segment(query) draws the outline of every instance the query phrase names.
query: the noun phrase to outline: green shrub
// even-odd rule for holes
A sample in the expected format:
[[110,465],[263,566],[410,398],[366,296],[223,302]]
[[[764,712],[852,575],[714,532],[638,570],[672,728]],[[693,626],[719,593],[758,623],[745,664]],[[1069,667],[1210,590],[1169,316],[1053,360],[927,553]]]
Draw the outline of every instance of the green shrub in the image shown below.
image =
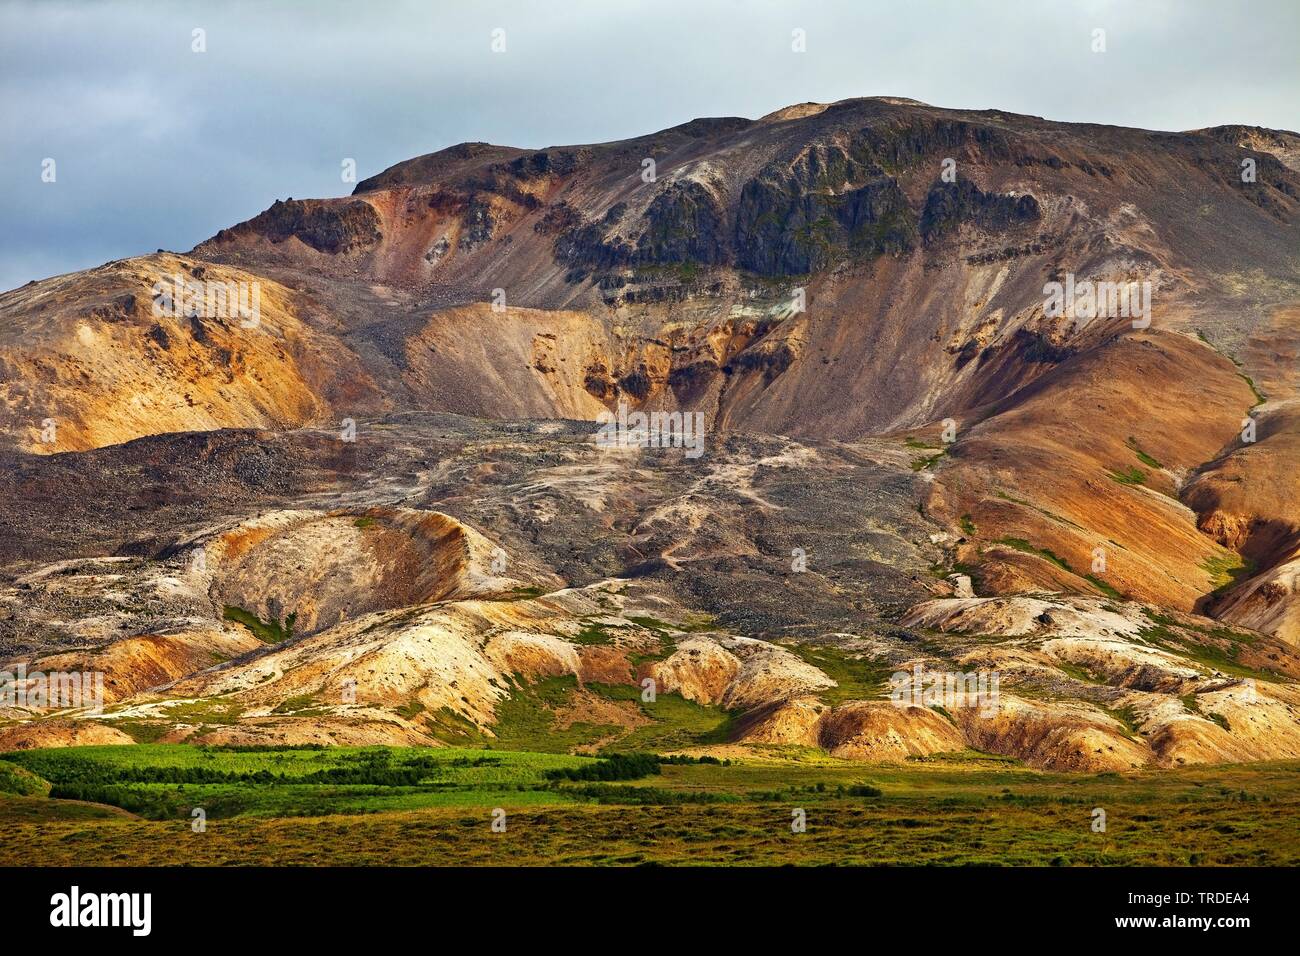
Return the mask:
[[39,776],[19,766],[0,760],[0,793],[12,794],[20,796],[35,796],[42,797],[50,795],[51,784]]
[[654,754],[614,754],[592,763],[572,768],[560,768],[548,771],[545,775],[551,780],[595,781],[633,780],[660,774],[660,763],[664,759]]

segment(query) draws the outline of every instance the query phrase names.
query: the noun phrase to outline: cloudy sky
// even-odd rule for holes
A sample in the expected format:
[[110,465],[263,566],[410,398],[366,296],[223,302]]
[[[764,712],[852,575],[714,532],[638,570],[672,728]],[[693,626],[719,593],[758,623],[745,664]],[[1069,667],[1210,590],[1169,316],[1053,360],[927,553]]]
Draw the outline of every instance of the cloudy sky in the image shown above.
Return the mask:
[[[698,116],[759,116],[790,103],[895,94],[949,107],[996,108],[1060,119],[1178,130],[1232,122],[1300,130],[1300,4],[1293,0],[642,0],[446,0],[310,2],[0,0],[0,289],[160,248],[183,250],[280,199],[343,195],[340,161],[355,158],[360,179],[404,159],[471,139],[531,147],[612,140],[664,128]],[[806,53],[791,51],[794,29],[806,32]],[[55,182],[42,182],[42,163],[55,159]],[[1105,53],[1091,50],[1096,29],[1105,29]],[[195,29],[205,31],[206,52],[193,52]],[[504,30],[505,52],[491,50],[496,29]]]

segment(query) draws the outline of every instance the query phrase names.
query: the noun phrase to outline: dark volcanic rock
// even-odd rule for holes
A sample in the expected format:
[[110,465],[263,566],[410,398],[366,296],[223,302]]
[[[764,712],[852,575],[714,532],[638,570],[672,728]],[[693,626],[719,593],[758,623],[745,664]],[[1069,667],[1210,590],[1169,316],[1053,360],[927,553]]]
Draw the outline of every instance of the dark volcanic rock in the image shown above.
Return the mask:
[[849,255],[867,256],[908,250],[915,245],[916,221],[899,184],[873,163],[852,156],[839,147],[815,145],[788,167],[778,161],[743,186],[737,213],[735,233],[736,262],[743,267],[764,275],[799,275],[817,271]]
[[246,223],[218,233],[215,238],[218,243],[245,231],[262,235],[276,244],[294,236],[318,251],[336,254],[375,244],[381,239],[379,213],[366,201],[356,201],[339,206],[315,200],[291,201],[276,201],[270,208]]
[[1038,201],[1031,195],[1011,196],[984,192],[970,179],[960,178],[954,183],[937,182],[929,191],[920,222],[920,233],[925,244],[931,244],[964,222],[970,222],[988,231],[1000,231],[1018,224],[1037,221],[1042,216]]
[[723,263],[727,257],[727,243],[724,235],[725,213],[717,198],[702,184],[695,182],[677,182],[670,185],[651,202],[645,216],[646,230],[637,241],[636,262],[647,264],[694,262],[709,265]]
[[469,250],[491,240],[494,233],[495,223],[490,204],[476,195],[469,202],[462,218],[463,232],[460,241],[460,249]]

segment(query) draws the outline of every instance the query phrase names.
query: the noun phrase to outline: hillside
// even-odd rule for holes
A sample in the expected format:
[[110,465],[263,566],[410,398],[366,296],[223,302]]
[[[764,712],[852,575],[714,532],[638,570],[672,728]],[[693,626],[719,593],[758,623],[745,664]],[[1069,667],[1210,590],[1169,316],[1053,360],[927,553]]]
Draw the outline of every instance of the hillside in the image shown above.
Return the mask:
[[[1300,757],[1300,514],[1294,478],[1300,431],[1300,135],[1241,126],[1166,133],[932,107],[904,99],[859,99],[791,107],[758,119],[701,119],[630,141],[531,150],[466,143],[385,169],[341,199],[285,200],[183,253],[157,252],[0,294],[0,663],[105,671],[113,707],[98,717],[21,708],[0,714],[0,750],[94,738],[231,743],[464,743],[545,726],[572,749],[652,737],[664,746],[802,745],[854,760],[903,759],[975,748],[1055,770],[1090,770]],[[1002,673],[999,713],[891,706],[885,678],[916,666]],[[594,420],[617,407],[702,414],[705,453],[597,447]],[[1148,284],[1145,316],[1053,312],[1047,285]],[[161,301],[159,286],[257,287],[258,316]],[[648,677],[675,703],[671,715],[646,712],[628,697]]]

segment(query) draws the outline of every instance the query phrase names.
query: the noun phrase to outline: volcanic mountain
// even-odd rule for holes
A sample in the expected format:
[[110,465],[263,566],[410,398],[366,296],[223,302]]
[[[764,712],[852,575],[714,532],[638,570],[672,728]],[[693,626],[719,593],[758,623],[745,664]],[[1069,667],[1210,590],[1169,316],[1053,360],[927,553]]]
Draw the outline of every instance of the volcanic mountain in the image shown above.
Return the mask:
[[[532,150],[468,143],[395,165],[337,199],[285,200],[181,254],[161,252],[31,284],[0,295],[1,558],[0,661],[105,670],[117,690],[105,715],[14,709],[0,744],[118,736],[147,724],[176,739],[418,741],[499,732],[502,710],[550,677],[572,676],[573,694],[539,704],[556,721],[627,730],[646,718],[629,702],[591,689],[654,680],[663,692],[731,713],[730,742],[799,743],[866,760],[974,748],[1072,769],[1300,755],[1300,488],[1300,135],[1237,125],[1170,134],[876,98],[794,106],[759,119],[705,118],[630,141]],[[915,666],[994,670],[1006,678],[997,714],[892,705],[883,678]],[[619,408],[703,415],[707,450],[597,447],[592,421]],[[1145,290],[1133,308],[1053,308],[1052,288]],[[256,319],[195,299],[178,310],[166,289],[257,289]]]

